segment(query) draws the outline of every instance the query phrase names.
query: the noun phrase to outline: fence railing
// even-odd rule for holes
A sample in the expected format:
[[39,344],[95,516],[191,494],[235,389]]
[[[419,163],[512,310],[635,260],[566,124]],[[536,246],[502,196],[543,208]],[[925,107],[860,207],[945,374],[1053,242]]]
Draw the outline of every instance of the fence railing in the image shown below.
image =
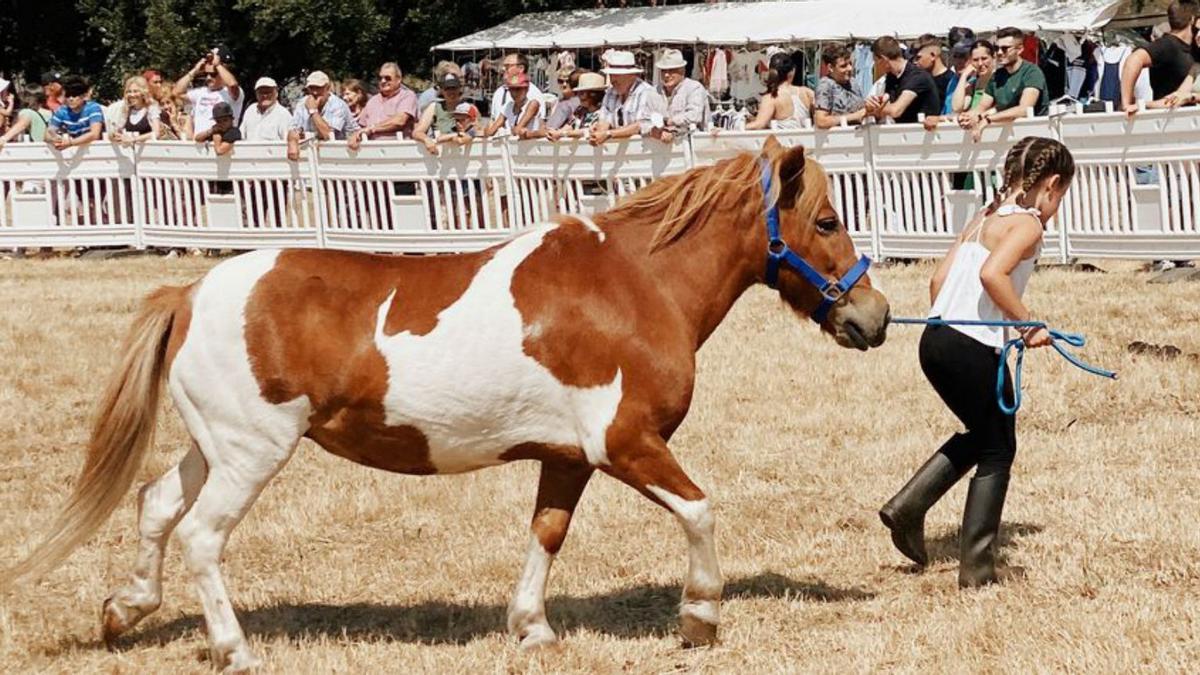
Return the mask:
[[226,157],[217,157],[210,146],[175,142],[153,142],[131,147],[100,142],[60,152],[45,144],[13,143],[0,150],[0,246],[174,246],[216,248],[300,246],[399,252],[451,252],[485,248],[529,225],[562,213],[591,213],[610,208],[616,201],[659,177],[711,164],[742,151],[758,151],[772,133],[785,146],[803,145],[828,169],[832,199],[859,247],[878,258],[939,256],[974,212],[993,197],[1006,150],[1021,137],[1035,135],[1059,138],[1072,150],[1079,170],[1058,217],[1046,231],[1045,257],[1195,258],[1200,250],[1200,110],[1143,112],[1131,120],[1119,113],[1042,117],[988,128],[978,143],[952,124],[928,131],[919,125],[883,125],[816,131],[698,133],[670,145],[636,138],[595,147],[579,141],[517,141],[497,138],[480,140],[465,148],[445,145],[437,157],[410,141],[368,142],[355,152],[340,142],[302,145],[299,161],[288,161],[284,144],[242,142]]

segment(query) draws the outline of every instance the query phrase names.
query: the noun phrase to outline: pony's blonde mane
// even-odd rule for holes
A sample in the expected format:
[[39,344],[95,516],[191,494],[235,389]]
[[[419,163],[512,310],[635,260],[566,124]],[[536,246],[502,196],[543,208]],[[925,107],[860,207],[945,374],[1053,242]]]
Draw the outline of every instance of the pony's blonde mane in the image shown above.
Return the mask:
[[[655,252],[678,240],[686,233],[701,226],[715,214],[732,215],[740,220],[758,214],[760,219],[766,207],[762,200],[759,154],[742,153],[710,167],[695,168],[684,173],[659,179],[618,203],[606,216],[622,222],[659,223],[650,243],[650,252]],[[828,198],[828,179],[820,163],[806,157],[801,177],[801,190],[794,206],[811,222]],[[772,168],[772,194],[767,197],[772,205],[780,199],[780,161],[774,161]]]

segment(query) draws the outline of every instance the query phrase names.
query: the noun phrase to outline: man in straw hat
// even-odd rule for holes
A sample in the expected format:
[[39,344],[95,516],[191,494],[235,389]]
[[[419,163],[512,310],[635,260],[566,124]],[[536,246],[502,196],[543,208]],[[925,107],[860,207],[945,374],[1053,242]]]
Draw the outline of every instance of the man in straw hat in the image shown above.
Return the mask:
[[601,118],[591,139],[591,144],[598,145],[610,139],[628,138],[638,134],[649,135],[665,126],[663,115],[666,109],[665,102],[652,86],[639,77],[643,70],[636,65],[633,53],[628,51],[614,50],[608,55],[607,66],[601,71],[610,77],[611,85],[602,103]]
[[662,142],[670,143],[676,133],[693,128],[703,131],[707,128],[710,115],[710,109],[707,91],[702,84],[685,76],[686,63],[680,50],[674,49],[664,49],[655,64],[660,74],[660,84],[656,90],[667,101],[666,128],[661,137]]

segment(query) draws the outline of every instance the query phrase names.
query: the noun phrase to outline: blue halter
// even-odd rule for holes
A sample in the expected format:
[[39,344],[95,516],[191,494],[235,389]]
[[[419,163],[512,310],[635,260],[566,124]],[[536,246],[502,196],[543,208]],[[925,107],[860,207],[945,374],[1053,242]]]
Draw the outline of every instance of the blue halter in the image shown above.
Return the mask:
[[824,323],[829,311],[866,273],[872,261],[864,254],[851,269],[837,281],[829,280],[788,247],[781,237],[778,205],[770,202],[770,194],[772,183],[772,172],[770,163],[763,159],[762,164],[762,185],[767,209],[766,214],[768,241],[766,269],[766,283],[770,288],[777,288],[780,265],[785,265],[805,279],[818,290],[822,297],[820,304],[810,315],[815,322]]

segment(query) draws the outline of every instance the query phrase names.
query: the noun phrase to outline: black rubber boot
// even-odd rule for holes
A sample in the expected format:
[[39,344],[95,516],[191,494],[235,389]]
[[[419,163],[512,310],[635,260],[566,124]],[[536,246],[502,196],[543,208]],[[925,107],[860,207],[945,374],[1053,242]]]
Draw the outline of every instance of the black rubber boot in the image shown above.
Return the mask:
[[928,561],[924,535],[924,521],[926,513],[949,489],[961,479],[965,472],[960,472],[942,452],[933,455],[913,476],[904,487],[881,508],[879,514],[882,521],[890,530],[893,543],[901,553],[923,567]]
[[973,588],[996,582],[995,550],[1009,479],[1009,473],[996,473],[986,476],[973,478],[970,482],[961,528],[959,582],[960,588]]

